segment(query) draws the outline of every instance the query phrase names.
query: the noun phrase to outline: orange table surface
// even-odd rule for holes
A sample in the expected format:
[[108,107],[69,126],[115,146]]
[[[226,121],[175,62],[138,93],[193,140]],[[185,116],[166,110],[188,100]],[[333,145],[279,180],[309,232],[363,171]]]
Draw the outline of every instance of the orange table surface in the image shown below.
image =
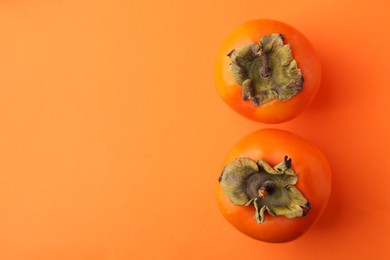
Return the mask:
[[[390,81],[390,28],[389,2],[385,0],[359,1],[313,1],[305,0],[253,1],[178,1],[123,1],[3,0],[0,4],[0,260],[90,259],[98,260],[159,259],[390,259],[390,166]],[[244,136],[256,130],[270,127],[291,131],[320,147],[329,159],[333,172],[332,192],[328,206],[319,222],[301,238],[285,244],[270,244],[254,240],[238,232],[222,218],[215,200],[215,187],[222,161],[231,147]],[[214,67],[217,50],[228,33],[241,23],[258,18],[276,19],[294,26],[308,38],[321,58],[323,70],[321,89],[309,108],[297,118],[283,124],[267,125],[247,120],[230,109],[216,93],[214,81]]]

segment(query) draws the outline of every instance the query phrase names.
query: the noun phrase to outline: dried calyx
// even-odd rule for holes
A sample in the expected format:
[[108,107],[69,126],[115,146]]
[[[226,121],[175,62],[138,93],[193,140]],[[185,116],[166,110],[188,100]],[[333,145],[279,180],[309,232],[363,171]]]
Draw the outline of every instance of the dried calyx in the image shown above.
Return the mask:
[[271,167],[266,161],[262,160],[255,161],[244,157],[236,159],[224,167],[221,175],[219,181],[225,194],[232,203],[236,205],[247,206],[253,205],[256,209],[255,214],[255,219],[258,224],[263,223],[265,219],[264,213],[267,211],[271,216],[285,216],[289,218],[301,217],[306,215],[310,209],[310,204],[295,186],[298,180],[298,176],[294,172],[291,167],[291,160],[286,156],[283,161],[274,167]]
[[293,57],[292,50],[290,44],[284,44],[284,37],[280,34],[274,33],[263,36],[257,44],[252,43],[233,50],[227,55],[231,58],[230,66],[230,70],[236,82],[242,86],[242,96],[244,100],[251,100],[257,106],[267,102],[275,98],[282,101],[290,99],[302,90],[303,78],[296,61]]

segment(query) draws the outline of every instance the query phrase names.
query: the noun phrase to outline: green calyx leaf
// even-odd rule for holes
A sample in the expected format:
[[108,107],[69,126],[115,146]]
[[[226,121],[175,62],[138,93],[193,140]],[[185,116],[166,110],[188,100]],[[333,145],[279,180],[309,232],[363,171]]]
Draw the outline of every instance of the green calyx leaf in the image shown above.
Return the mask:
[[290,44],[284,44],[282,34],[274,33],[263,36],[257,44],[252,43],[232,51],[229,55],[231,59],[230,70],[236,82],[242,86],[242,96],[244,100],[251,100],[257,106],[272,100],[276,98],[281,101],[290,99],[302,90],[303,80],[301,72],[293,55]]
[[225,166],[219,179],[220,184],[226,196],[233,204],[241,206],[253,206],[255,209],[255,219],[258,224],[265,222],[265,211],[274,216],[284,216],[288,218],[293,218],[305,216],[310,209],[310,205],[307,200],[295,186],[298,180],[298,177],[291,167],[292,161],[286,156],[282,162],[272,167],[265,160],[258,160],[257,162],[245,157],[238,158]]
[[246,181],[248,177],[255,172],[258,172],[259,169],[257,164],[253,161],[247,158],[239,158],[225,166],[221,176],[220,182],[225,193],[230,195],[227,196],[231,202],[236,205],[244,205],[249,202],[250,198],[243,187],[243,185]]

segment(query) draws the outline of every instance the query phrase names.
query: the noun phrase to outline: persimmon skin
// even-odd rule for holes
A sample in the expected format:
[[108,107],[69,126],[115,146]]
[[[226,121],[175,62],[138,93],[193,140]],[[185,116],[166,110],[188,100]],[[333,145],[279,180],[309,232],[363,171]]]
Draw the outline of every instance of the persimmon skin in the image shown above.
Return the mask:
[[275,217],[267,214],[265,220],[262,224],[257,224],[253,217],[255,212],[254,207],[244,206],[236,206],[228,200],[219,183],[217,183],[216,192],[217,204],[224,218],[237,229],[241,232],[255,239],[266,242],[278,243],[291,241],[301,236],[317,221],[324,211],[330,195],[331,189],[331,169],[325,156],[317,147],[292,133],[286,131],[274,129],[264,129],[255,132],[245,137],[235,145],[227,155],[221,168],[221,173],[224,166],[238,157],[248,157],[254,160],[264,159],[272,165],[276,165],[287,154],[292,160],[292,167],[299,177],[296,186],[307,199],[310,203],[311,209],[306,216],[290,219],[283,216]]
[[[224,101],[234,110],[246,118],[263,123],[281,123],[293,119],[304,111],[312,101],[318,91],[321,81],[321,63],[310,42],[306,39],[304,35],[294,28],[284,23],[277,21],[265,19],[258,19],[246,23],[233,30],[224,40],[218,51],[215,69],[215,78],[217,91]],[[226,55],[234,49],[252,43],[257,43],[262,36],[273,33],[279,33],[283,35],[286,43],[290,44],[292,48],[293,56],[301,70],[304,81],[302,91],[292,98],[286,101],[279,101],[275,99],[257,107],[250,101],[243,101],[242,95],[241,86],[235,82],[229,68],[230,58]]]

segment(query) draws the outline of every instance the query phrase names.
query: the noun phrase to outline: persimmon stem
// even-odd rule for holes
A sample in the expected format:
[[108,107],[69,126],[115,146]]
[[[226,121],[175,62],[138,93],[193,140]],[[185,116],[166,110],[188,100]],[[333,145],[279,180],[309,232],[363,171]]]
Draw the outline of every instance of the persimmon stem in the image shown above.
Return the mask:
[[255,173],[248,177],[246,191],[248,195],[252,198],[259,198],[264,199],[268,194],[270,195],[275,191],[276,187],[276,183],[272,179],[266,178],[263,174],[257,173]]
[[270,77],[272,75],[272,71],[269,65],[269,60],[267,55],[261,48],[260,51],[256,54],[261,58],[262,62],[262,66],[260,68],[259,73],[261,77],[266,78]]
[[269,180],[264,183],[258,188],[258,194],[259,198],[264,199],[268,194],[271,195],[275,190],[276,185],[274,181],[270,180]]

